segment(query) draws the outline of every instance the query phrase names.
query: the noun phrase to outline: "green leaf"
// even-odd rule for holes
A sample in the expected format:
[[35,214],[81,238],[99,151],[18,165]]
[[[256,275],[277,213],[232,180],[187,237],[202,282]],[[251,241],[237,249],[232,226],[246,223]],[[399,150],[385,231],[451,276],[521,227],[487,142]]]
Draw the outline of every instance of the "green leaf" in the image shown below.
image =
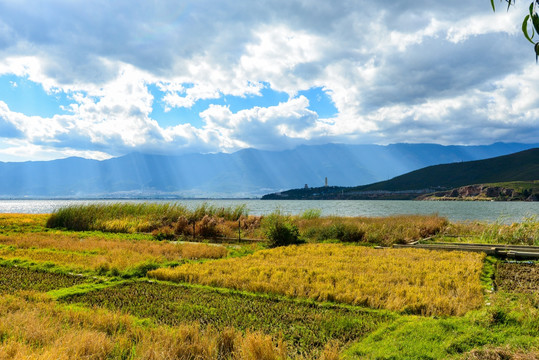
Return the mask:
[[538,14],[534,14],[532,18],[532,22],[535,29],[536,33],[539,33],[539,16]]
[[495,9],[494,0],[491,0],[491,5],[494,12],[495,12]]
[[[528,33],[528,23],[530,16],[528,15],[525,16],[522,26],[522,31],[526,39],[533,44],[535,43],[532,40],[534,34],[533,32],[531,38]],[[532,27],[532,32],[534,31]]]

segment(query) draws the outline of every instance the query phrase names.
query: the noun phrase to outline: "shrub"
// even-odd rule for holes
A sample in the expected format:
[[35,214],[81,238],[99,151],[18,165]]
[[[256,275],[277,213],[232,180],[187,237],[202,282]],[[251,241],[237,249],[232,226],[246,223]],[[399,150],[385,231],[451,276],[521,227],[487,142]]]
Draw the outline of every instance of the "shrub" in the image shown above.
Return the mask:
[[191,228],[190,223],[188,218],[184,216],[180,216],[174,225],[174,230],[176,234],[181,235],[187,235],[191,234]]
[[196,223],[196,235],[203,237],[215,237],[219,235],[219,233],[217,227],[217,223],[216,219],[212,216],[205,215],[201,220]]
[[268,246],[273,248],[274,247],[284,246],[303,243],[303,241],[299,239],[299,228],[294,224],[289,216],[285,216],[280,213],[280,211],[277,211],[264,218],[261,225],[264,229],[265,235],[269,242]]

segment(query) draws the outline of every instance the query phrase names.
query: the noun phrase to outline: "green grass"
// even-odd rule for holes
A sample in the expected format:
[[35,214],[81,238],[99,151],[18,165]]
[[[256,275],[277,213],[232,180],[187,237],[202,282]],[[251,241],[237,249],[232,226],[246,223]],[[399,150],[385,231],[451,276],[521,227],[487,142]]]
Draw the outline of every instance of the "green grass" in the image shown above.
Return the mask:
[[396,316],[386,311],[374,311],[353,307],[330,304],[316,304],[312,302],[295,300],[221,289],[212,289],[207,287],[175,285],[155,282],[131,282],[86,293],[64,297],[60,301],[72,303],[82,303],[88,306],[100,306],[115,310],[119,309],[141,318],[150,318],[160,323],[174,326],[186,322],[195,321],[204,326],[210,325],[218,329],[233,327],[242,331],[253,330],[261,331],[275,336],[282,334],[284,339],[295,352],[310,355],[319,351],[332,339],[344,343],[359,339]]
[[528,189],[533,191],[535,192],[539,192],[539,180],[534,180],[536,181],[519,181],[501,182],[484,184],[488,186],[498,187],[502,187],[511,188],[517,190],[521,192]]
[[476,349],[501,347],[510,349],[511,352],[529,352],[536,351],[539,347],[539,311],[534,299],[530,296],[502,293],[490,299],[491,305],[477,311],[472,311],[463,317],[437,318],[411,317],[403,317],[387,326],[376,331],[348,349],[345,354],[345,359],[445,359],[460,358],[466,353]]

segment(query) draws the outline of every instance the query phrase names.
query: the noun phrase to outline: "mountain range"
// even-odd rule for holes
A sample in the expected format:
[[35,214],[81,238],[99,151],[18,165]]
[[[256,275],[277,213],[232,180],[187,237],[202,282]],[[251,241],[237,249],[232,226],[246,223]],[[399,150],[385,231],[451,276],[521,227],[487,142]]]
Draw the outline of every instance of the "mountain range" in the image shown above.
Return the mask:
[[[446,190],[473,185],[484,185],[481,189],[492,188],[488,191],[493,194],[500,191],[507,191],[511,193],[510,197],[514,200],[530,199],[535,201],[538,185],[535,180],[539,180],[539,148],[534,148],[511,154],[480,160],[453,163],[430,166],[401,175],[388,180],[361,186],[350,187],[328,186],[313,188],[301,188],[265,195],[262,199],[413,199],[428,193],[438,192],[440,196],[449,196]],[[496,197],[503,198],[499,193]],[[471,189],[463,190],[469,192]]]
[[354,186],[379,182],[420,168],[439,164],[483,159],[509,154],[539,146],[539,144],[497,143],[491,145],[471,146],[445,146],[434,144],[353,145],[333,144],[310,146],[300,146],[292,150],[272,151],[245,149],[233,153],[191,154],[176,156],[133,153],[123,156],[100,161],[73,157],[50,161],[0,162],[0,197],[5,198],[138,198],[143,197],[212,198],[257,197],[267,193],[306,186],[323,186],[326,177],[331,185]]

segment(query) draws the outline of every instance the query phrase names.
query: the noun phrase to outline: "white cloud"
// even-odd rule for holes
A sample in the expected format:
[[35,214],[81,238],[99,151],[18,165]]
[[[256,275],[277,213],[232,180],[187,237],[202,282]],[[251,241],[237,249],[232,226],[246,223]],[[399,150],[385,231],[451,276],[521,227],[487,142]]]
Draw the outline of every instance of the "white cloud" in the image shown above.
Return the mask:
[[[56,0],[43,7],[26,1],[0,3],[0,35],[0,52],[0,75],[12,74],[40,84],[50,94],[65,93],[73,102],[65,108],[69,113],[50,117],[31,117],[11,111],[4,103],[0,108],[4,126],[25,142],[29,158],[37,156],[31,147],[53,154],[52,148],[62,153],[111,154],[116,155],[135,150],[153,152],[232,151],[243,147],[278,148],[325,141],[479,143],[507,141],[539,141],[537,68],[533,61],[533,51],[518,30],[524,10],[523,3],[508,11],[491,12],[489,4],[409,1],[345,2],[278,0],[263,3],[250,1],[218,2],[211,0],[149,3],[142,1],[70,1]],[[214,104],[200,114],[205,126],[198,128],[188,124],[164,127],[151,117],[153,108],[163,103],[167,112],[175,108],[192,109],[199,100],[220,100],[225,96],[261,96],[264,86],[289,94],[289,101],[270,107],[255,107],[233,112],[228,107]],[[309,100],[296,94],[313,87],[323,88],[339,112],[334,118],[322,119],[309,108]],[[147,87],[154,83],[165,96],[155,100]]]
[[309,132],[317,123],[318,117],[316,113],[308,109],[309,102],[303,95],[278,105],[266,108],[257,107],[232,113],[228,107],[217,105],[211,106],[200,115],[206,124],[204,129],[217,131],[227,141],[226,145],[240,147],[252,147],[264,149],[277,149],[281,146],[300,143],[304,141]]

